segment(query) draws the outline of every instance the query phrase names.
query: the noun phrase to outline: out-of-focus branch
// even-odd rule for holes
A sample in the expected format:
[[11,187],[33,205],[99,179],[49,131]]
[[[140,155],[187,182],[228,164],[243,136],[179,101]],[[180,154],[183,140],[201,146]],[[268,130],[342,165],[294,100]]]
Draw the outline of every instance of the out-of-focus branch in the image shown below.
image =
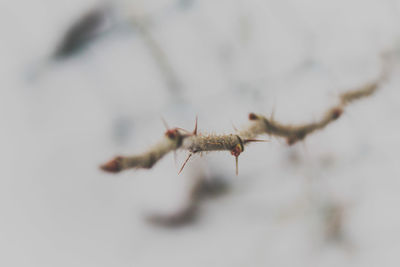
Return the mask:
[[164,50],[160,44],[156,40],[153,36],[146,21],[151,21],[153,16],[147,18],[138,18],[133,15],[126,19],[121,20],[117,18],[112,5],[105,4],[94,8],[83,14],[77,21],[72,24],[63,37],[52,56],[53,59],[64,59],[80,51],[97,37],[117,28],[118,25],[127,23],[135,28],[146,46],[165,80],[168,89],[173,95],[174,99],[181,97],[181,83]]
[[167,86],[171,93],[176,97],[180,96],[181,90],[181,84],[179,80],[177,75],[164,51],[158,42],[154,39],[147,26],[138,19],[134,17],[130,19],[133,25],[138,31],[143,41],[149,50],[156,63],[165,79]]
[[112,18],[112,11],[111,6],[107,5],[101,5],[89,11],[81,16],[67,31],[63,37],[60,43],[55,51],[52,56],[55,59],[63,59],[74,54],[79,51],[97,37],[101,34],[107,31],[111,26],[106,24],[111,24]]
[[165,227],[180,227],[195,222],[201,207],[201,204],[205,201],[220,196],[229,192],[229,185],[226,179],[217,175],[208,176],[200,170],[197,170],[194,180],[189,189],[187,198],[182,208],[168,214],[153,214],[147,218],[150,223]]
[[243,152],[246,145],[252,142],[261,141],[256,139],[259,135],[266,134],[278,137],[285,138],[288,144],[291,145],[303,140],[309,135],[317,130],[321,130],[341,116],[347,106],[355,101],[372,95],[386,78],[388,74],[387,58],[384,58],[384,66],[381,75],[374,81],[366,84],[356,89],[345,92],[340,95],[338,104],[328,109],[321,119],[314,122],[297,125],[291,125],[283,124],[273,119],[262,115],[251,113],[249,115],[250,124],[232,134],[221,135],[211,134],[197,134],[197,120],[195,129],[192,133],[180,128],[168,130],[165,135],[159,143],[144,153],[132,156],[122,157],[117,157],[101,166],[104,171],[113,172],[118,172],[126,169],[135,168],[150,168],[159,160],[168,153],[179,149],[188,151],[190,156],[197,153],[216,151],[230,151],[237,161],[238,156]]

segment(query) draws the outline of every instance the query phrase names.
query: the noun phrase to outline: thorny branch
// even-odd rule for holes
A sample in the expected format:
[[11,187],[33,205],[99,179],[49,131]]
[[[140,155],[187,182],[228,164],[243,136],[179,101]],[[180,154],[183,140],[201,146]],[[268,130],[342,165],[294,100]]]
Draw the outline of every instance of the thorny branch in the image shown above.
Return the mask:
[[285,125],[273,119],[259,114],[251,113],[249,115],[250,122],[248,126],[231,134],[224,135],[208,134],[201,134],[197,132],[197,118],[194,132],[189,132],[180,128],[169,129],[159,143],[143,153],[131,156],[119,156],[106,163],[101,165],[101,169],[108,172],[116,173],[126,169],[139,168],[149,169],[159,160],[168,153],[181,149],[189,152],[188,158],[197,153],[215,151],[230,151],[232,155],[236,158],[236,174],[238,156],[243,152],[246,145],[252,142],[262,141],[256,139],[259,135],[266,134],[286,139],[287,143],[291,145],[303,140],[309,135],[315,131],[323,129],[332,122],[338,119],[342,114],[347,106],[355,101],[369,96],[373,94],[387,77],[388,73],[388,58],[387,54],[384,58],[382,71],[380,75],[377,79],[358,88],[342,93],[339,97],[339,103],[327,110],[320,120],[309,123],[297,125]]

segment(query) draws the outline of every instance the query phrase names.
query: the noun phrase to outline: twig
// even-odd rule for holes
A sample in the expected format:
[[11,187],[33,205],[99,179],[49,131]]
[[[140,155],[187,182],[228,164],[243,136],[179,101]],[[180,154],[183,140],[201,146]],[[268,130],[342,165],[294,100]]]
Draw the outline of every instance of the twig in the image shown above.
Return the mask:
[[225,178],[215,175],[208,177],[201,171],[198,171],[193,183],[189,190],[187,199],[183,207],[169,214],[153,214],[147,217],[147,220],[152,223],[160,226],[169,227],[179,227],[193,223],[198,217],[201,205],[206,200],[218,197],[229,192],[230,186]]
[[388,73],[387,62],[387,58],[385,58],[384,65],[381,75],[374,81],[366,84],[356,89],[347,91],[340,95],[339,104],[329,109],[319,121],[297,125],[286,125],[279,122],[272,118],[268,118],[262,115],[251,113],[249,115],[250,124],[246,127],[233,134],[222,135],[210,134],[197,134],[197,122],[195,131],[191,133],[180,128],[169,129],[158,144],[154,146],[144,153],[132,156],[119,156],[100,166],[102,170],[115,173],[124,170],[134,168],[150,168],[165,155],[172,151],[180,149],[185,150],[192,154],[215,151],[230,151],[237,161],[238,156],[243,152],[246,145],[252,142],[261,141],[256,139],[259,135],[266,134],[273,136],[285,138],[288,144],[291,145],[303,140],[309,135],[317,130],[321,130],[341,116],[346,106],[355,101],[372,95],[386,78]]
[[[112,10],[110,5],[102,5],[91,10],[86,13],[75,22],[73,24],[67,31],[52,56],[55,59],[64,59],[74,54],[79,51],[100,35],[114,28],[116,28],[117,24],[114,17],[112,21]],[[173,95],[174,98],[181,98],[181,83],[176,73],[162,47],[154,38],[148,28],[150,27],[144,23],[145,19],[139,19],[132,15],[128,20],[129,23],[138,30],[139,35],[149,50],[150,55],[152,56],[165,80],[168,88]],[[151,21],[151,16],[147,19]]]

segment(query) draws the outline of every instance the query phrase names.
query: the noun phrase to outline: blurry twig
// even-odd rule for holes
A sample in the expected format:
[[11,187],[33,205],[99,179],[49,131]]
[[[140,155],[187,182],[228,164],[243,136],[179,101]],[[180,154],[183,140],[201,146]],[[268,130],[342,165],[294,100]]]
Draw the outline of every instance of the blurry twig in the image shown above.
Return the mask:
[[131,21],[133,25],[139,32],[142,39],[148,48],[151,54],[164,77],[168,87],[174,98],[179,97],[181,92],[181,84],[178,78],[178,76],[175,72],[169,60],[164,51],[157,41],[154,39],[147,26],[138,19],[132,17]]
[[79,51],[86,46],[97,37],[100,33],[104,31],[107,23],[110,19],[111,11],[110,6],[106,5],[102,5],[104,6],[97,7],[87,12],[74,23],[72,25],[67,31],[63,37],[59,45],[55,51],[53,55],[53,59],[62,59],[70,56],[75,53]]
[[[111,29],[115,29],[116,27],[117,21],[114,16],[113,9],[110,5],[102,5],[91,10],[86,13],[75,22],[72,25],[66,32],[52,56],[52,58],[57,60],[67,58],[79,52],[97,37]],[[148,21],[152,18],[142,19],[138,19],[132,15],[123,23],[135,27],[138,31],[139,35],[148,48],[151,55],[154,59],[162,74],[167,84],[167,87],[173,96],[173,99],[179,99],[181,95],[181,84],[167,56],[162,48],[153,37],[148,28],[148,23],[144,23],[144,21]]]
[[185,225],[191,223],[195,221],[198,215],[199,211],[199,207],[203,201],[207,199],[219,196],[227,192],[229,188],[227,181],[219,176],[209,177],[205,175],[200,170],[200,174],[195,177],[194,181],[189,190],[186,202],[183,207],[179,210],[170,214],[156,214],[152,215],[147,218],[151,223],[162,226],[171,227],[177,227]]

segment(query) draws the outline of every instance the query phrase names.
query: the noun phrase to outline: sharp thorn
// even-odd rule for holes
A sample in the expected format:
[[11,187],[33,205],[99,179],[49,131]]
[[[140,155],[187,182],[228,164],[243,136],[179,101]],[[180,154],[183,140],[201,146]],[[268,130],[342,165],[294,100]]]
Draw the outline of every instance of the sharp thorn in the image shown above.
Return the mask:
[[236,133],[237,131],[238,133],[238,130],[235,125],[234,125],[232,121],[231,120],[232,127]]
[[189,160],[193,154],[191,152],[186,159],[179,172],[178,171],[178,175],[182,172],[186,164]]
[[273,105],[271,115],[271,117],[270,117],[272,121],[273,121],[275,117],[276,107],[276,100],[275,98]]
[[169,127],[166,121],[163,117],[161,117],[162,123],[163,121],[164,127],[167,129],[165,130],[169,130]]
[[235,157],[236,169],[236,176],[238,176],[238,157]]
[[193,135],[197,135],[198,123],[198,116],[196,116],[195,123],[195,127],[193,133]]

